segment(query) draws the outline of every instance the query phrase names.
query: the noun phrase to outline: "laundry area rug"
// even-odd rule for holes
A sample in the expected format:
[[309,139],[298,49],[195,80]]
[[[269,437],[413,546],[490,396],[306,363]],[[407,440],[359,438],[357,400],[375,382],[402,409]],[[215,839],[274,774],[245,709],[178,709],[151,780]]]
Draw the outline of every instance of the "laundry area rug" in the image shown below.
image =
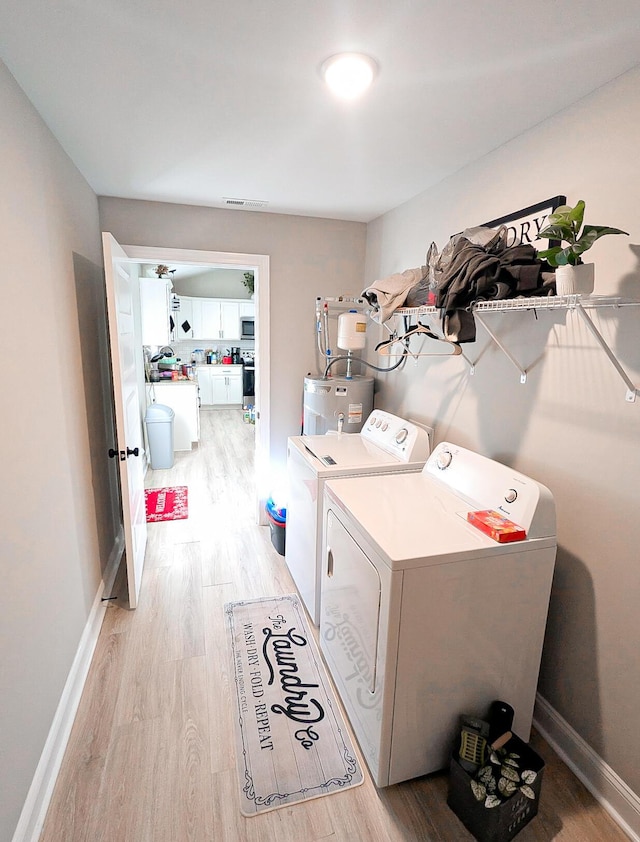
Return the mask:
[[270,810],[341,791],[362,784],[364,776],[314,640],[308,629],[303,607],[296,594],[227,603],[225,608],[235,681],[232,687],[235,705],[236,750],[242,814],[249,817]]
[[184,519],[188,518],[188,486],[182,486],[153,489],[145,489],[146,518],[147,522],[157,522]]

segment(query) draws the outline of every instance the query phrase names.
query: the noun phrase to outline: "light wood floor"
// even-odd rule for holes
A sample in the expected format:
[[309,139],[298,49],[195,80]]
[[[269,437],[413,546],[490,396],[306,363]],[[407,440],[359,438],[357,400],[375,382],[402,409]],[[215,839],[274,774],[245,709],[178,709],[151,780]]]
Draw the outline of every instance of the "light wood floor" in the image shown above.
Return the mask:
[[[242,422],[240,410],[202,411],[202,443],[193,453],[178,455],[173,470],[148,472],[147,486],[187,485],[189,489],[189,519],[150,525],[147,555],[139,607],[129,612],[123,600],[109,604],[84,693],[41,838],[41,842],[264,842],[313,842],[320,839],[335,842],[425,842],[462,842],[473,839],[446,805],[447,775],[435,774],[378,791],[369,778],[358,788],[247,819],[239,813],[223,606],[228,600],[295,591],[282,557],[272,547],[268,528],[254,524],[253,469],[254,428]],[[533,745],[546,761],[539,815],[517,835],[518,842],[613,842],[627,838],[540,737],[534,734]]]

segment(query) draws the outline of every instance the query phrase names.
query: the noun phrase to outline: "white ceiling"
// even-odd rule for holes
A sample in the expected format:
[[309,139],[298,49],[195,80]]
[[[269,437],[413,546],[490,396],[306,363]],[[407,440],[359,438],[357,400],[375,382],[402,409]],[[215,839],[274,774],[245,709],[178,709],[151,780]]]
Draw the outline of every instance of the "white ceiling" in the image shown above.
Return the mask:
[[[0,49],[3,60],[96,193],[102,195],[223,207],[225,197],[267,201],[266,211],[363,221],[368,221],[417,194],[638,64],[640,57],[640,2],[636,0],[494,0],[490,2],[441,0],[121,0],[2,0],[0,7]],[[356,104],[334,100],[323,86],[318,68],[326,57],[340,51],[366,51],[381,68],[373,88]]]

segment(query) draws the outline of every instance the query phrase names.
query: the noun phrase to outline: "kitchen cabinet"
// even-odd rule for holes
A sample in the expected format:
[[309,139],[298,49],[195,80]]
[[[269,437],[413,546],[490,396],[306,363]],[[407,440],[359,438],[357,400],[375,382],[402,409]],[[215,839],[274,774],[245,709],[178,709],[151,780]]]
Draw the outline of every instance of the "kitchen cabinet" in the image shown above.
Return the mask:
[[174,423],[174,451],[190,451],[194,442],[199,442],[200,432],[198,388],[198,383],[194,381],[181,380],[162,383],[147,384],[147,405],[154,402],[170,407],[175,412]]
[[202,298],[191,298],[190,302],[193,331],[192,338],[204,340],[218,340],[237,341],[240,337],[240,327],[239,302],[234,300]]
[[174,312],[173,316],[175,324],[175,336],[176,340],[197,338],[194,328],[193,303],[193,298],[185,296],[179,296],[180,309]]
[[171,338],[169,322],[170,306],[170,288],[168,279],[150,278],[140,278],[141,331],[143,345],[160,346],[167,345]]
[[198,366],[196,370],[200,391],[201,405],[208,406],[241,405],[243,396],[242,383],[242,366],[238,365],[225,366],[220,364],[212,366]]
[[255,317],[255,305],[254,301],[248,301],[244,302],[239,302],[239,317]]

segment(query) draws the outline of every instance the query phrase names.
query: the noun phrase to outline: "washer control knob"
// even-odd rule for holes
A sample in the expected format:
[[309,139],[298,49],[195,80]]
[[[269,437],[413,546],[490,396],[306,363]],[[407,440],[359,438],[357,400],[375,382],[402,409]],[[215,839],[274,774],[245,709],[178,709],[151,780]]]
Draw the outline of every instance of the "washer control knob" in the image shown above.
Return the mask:
[[395,439],[396,443],[400,445],[406,440],[408,435],[408,431],[406,428],[402,428],[397,432]]
[[382,427],[383,432],[387,432],[385,431],[387,430],[389,425],[388,424],[387,422],[384,422],[382,426]]
[[443,470],[447,468],[451,463],[452,459],[452,455],[450,451],[446,450],[442,450],[438,455],[436,460],[436,464],[439,469]]
[[375,425],[377,427],[375,428],[380,428],[380,427],[382,423],[382,419],[378,418]]
[[517,491],[513,489],[509,489],[504,498],[507,503],[510,504],[515,502],[518,496]]

